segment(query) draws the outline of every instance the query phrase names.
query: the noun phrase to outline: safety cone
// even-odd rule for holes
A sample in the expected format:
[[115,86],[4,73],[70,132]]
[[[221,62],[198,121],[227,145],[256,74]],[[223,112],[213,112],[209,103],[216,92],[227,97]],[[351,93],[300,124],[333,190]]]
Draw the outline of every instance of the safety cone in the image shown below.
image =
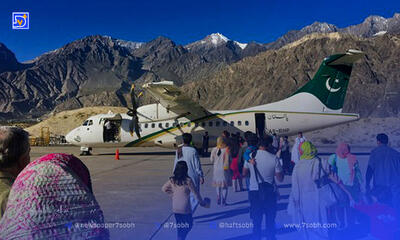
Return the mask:
[[119,149],[116,149],[115,156],[115,160],[120,160],[119,153]]

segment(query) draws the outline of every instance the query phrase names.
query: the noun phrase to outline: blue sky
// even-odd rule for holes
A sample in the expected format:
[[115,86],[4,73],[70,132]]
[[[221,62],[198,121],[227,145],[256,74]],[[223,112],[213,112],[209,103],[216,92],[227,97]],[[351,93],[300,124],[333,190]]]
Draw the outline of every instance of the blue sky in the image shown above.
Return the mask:
[[[241,42],[255,41],[265,43],[273,41],[280,36],[290,30],[299,29],[316,21],[328,22],[341,27],[360,23],[366,17],[370,15],[380,15],[386,17],[392,17],[395,12],[400,12],[400,1],[337,0],[333,1],[321,0],[283,0],[279,1],[261,0],[218,0],[184,1],[180,0],[158,1],[144,0],[140,1],[102,0],[95,1],[91,0],[47,1],[4,0],[0,5],[0,41],[15,53],[19,61],[25,61],[33,58],[45,52],[61,47],[67,43],[89,35],[99,34],[132,41],[148,41],[162,35],[170,38],[179,44],[184,44],[198,40],[213,32],[219,32],[232,39]],[[30,30],[11,30],[11,15],[13,11],[30,11]]]

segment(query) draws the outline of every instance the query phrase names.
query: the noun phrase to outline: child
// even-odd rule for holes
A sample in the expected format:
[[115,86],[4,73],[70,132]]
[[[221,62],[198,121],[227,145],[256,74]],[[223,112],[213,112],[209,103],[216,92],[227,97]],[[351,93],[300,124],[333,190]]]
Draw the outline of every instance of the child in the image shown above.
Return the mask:
[[207,199],[203,200],[196,188],[194,186],[193,182],[189,176],[188,178],[188,167],[185,161],[178,161],[175,168],[173,176],[163,185],[162,190],[164,192],[172,195],[172,204],[173,212],[175,216],[177,229],[177,240],[184,240],[191,229],[193,225],[192,209],[189,196],[192,191],[199,202],[201,206],[205,207],[207,204]]

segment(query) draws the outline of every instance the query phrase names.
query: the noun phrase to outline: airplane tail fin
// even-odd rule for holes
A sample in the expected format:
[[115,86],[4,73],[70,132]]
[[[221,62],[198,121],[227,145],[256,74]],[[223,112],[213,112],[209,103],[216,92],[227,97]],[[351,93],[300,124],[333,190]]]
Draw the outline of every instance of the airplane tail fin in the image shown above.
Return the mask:
[[292,96],[294,96],[300,93],[308,93],[313,95],[319,99],[329,110],[337,111],[341,111],[344,101],[352,69],[353,63],[360,59],[364,54],[363,52],[356,50],[349,50],[345,53],[332,55],[324,59],[313,79],[295,92]]

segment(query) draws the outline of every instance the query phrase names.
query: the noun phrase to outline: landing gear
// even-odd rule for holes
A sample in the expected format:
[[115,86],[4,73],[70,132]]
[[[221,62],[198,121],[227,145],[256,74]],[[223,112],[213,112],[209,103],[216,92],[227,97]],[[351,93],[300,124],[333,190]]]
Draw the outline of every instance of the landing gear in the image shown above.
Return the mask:
[[80,156],[91,155],[92,155],[91,152],[92,148],[90,147],[82,147],[80,148],[81,152]]

